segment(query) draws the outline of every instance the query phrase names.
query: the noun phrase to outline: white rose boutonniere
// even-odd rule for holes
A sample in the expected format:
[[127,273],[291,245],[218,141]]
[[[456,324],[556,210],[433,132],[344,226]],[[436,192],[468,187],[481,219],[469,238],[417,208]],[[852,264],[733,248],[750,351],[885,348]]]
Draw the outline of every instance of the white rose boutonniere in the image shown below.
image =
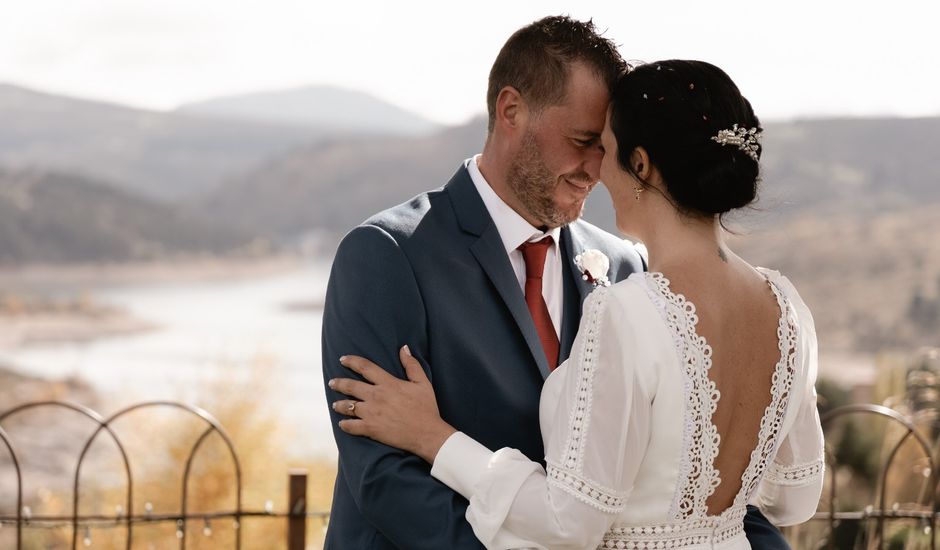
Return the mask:
[[583,279],[591,283],[595,286],[610,286],[610,282],[608,276],[608,272],[610,268],[610,262],[608,257],[600,251],[595,249],[589,249],[576,256],[574,261],[576,265],[582,273]]

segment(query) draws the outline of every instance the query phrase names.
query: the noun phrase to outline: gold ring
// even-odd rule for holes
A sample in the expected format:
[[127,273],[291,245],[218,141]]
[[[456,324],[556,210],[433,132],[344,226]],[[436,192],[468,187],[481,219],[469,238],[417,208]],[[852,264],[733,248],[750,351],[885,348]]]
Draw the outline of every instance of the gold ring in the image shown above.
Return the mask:
[[347,409],[350,414],[355,415],[356,403],[357,402],[353,402],[348,405]]

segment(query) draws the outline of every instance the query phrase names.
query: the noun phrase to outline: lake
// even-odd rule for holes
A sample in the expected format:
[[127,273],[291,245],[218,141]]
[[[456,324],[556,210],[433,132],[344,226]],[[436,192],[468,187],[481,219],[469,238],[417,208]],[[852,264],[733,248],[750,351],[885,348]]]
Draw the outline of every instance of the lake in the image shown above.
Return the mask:
[[111,337],[88,342],[47,345],[0,352],[1,361],[24,373],[48,378],[79,377],[101,392],[107,404],[101,412],[106,415],[122,406],[145,400],[170,399],[202,406],[209,398],[207,394],[231,379],[234,388],[262,387],[256,398],[265,410],[282,419],[293,434],[289,453],[294,456],[335,458],[336,452],[330,428],[321,374],[320,339],[323,300],[330,265],[322,263],[299,266],[274,274],[245,278],[179,283],[169,282],[89,290],[96,301],[121,307],[141,319],[159,325],[159,329],[129,336]]

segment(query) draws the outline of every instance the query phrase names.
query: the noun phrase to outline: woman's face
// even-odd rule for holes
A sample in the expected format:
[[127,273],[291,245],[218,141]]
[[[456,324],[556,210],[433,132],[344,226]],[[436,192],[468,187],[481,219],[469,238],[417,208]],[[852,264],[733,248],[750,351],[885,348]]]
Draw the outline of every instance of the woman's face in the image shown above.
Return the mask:
[[634,176],[621,168],[617,158],[618,151],[616,140],[610,125],[610,111],[608,108],[607,121],[601,136],[601,143],[604,153],[600,170],[601,183],[606,187],[611,197],[616,216],[617,228],[623,233],[633,238],[637,237],[636,227],[638,220],[636,208],[643,198],[643,191],[640,195],[640,202],[636,198],[636,188],[641,187]]

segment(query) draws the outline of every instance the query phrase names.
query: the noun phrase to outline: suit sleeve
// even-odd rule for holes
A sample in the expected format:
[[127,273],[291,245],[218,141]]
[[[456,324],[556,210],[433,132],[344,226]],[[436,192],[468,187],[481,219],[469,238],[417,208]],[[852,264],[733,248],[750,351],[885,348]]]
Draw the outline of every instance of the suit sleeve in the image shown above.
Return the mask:
[[[425,308],[410,263],[394,239],[380,227],[365,225],[357,228],[345,237],[338,249],[330,276],[324,310],[322,344],[324,381],[338,377],[357,377],[338,363],[340,355],[355,354],[368,358],[396,376],[405,378],[398,356],[400,345],[407,344],[429,372],[426,358],[428,346]],[[339,467],[357,506],[365,519],[398,547],[416,550],[445,548],[482,549],[465,517],[467,501],[430,476],[430,466],[416,456],[362,437],[351,436],[338,428],[339,415],[330,410],[332,425],[340,456]],[[328,404],[345,397],[325,387]]]

